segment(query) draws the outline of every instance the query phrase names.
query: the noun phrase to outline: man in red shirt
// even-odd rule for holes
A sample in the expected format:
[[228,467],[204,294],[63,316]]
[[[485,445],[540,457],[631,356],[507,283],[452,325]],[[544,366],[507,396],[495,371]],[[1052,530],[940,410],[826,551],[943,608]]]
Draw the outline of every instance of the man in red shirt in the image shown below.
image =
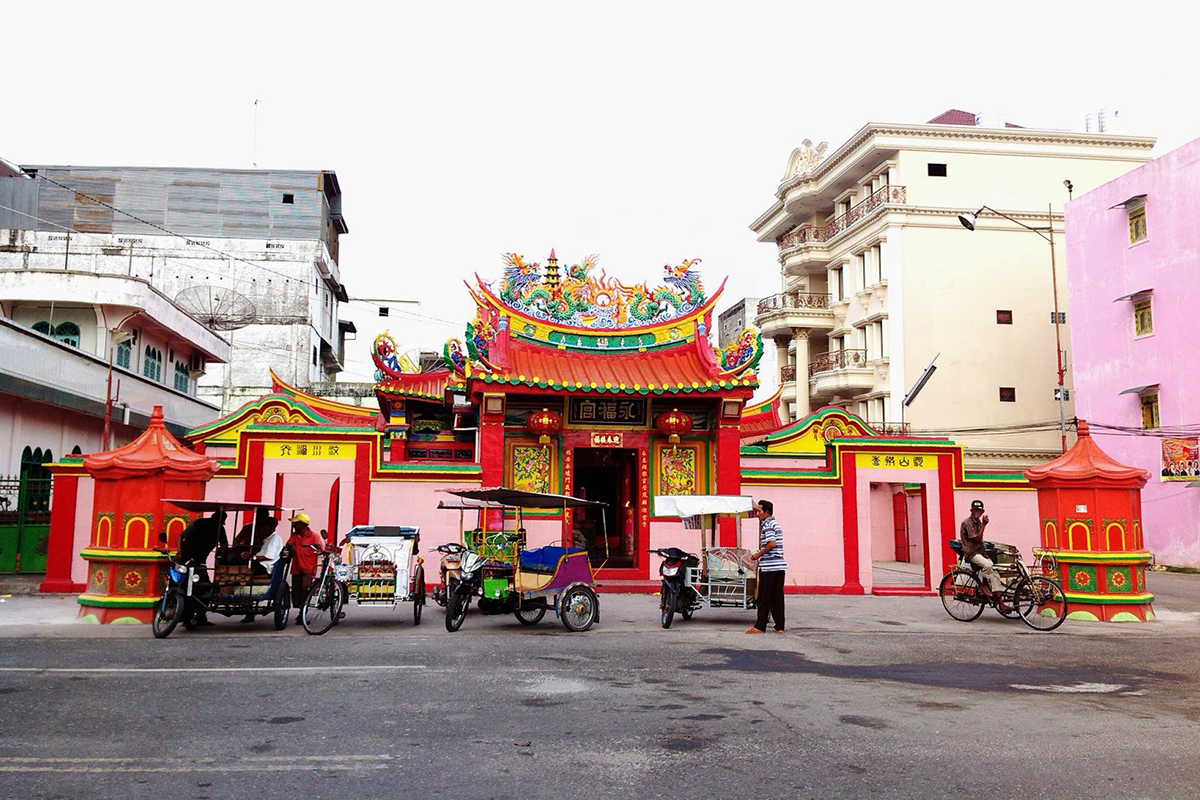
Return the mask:
[[[309,527],[310,519],[308,515],[299,511],[288,520],[292,523],[292,534],[287,543],[292,549],[293,555],[291,563],[291,581],[292,605],[298,612],[302,607],[317,570],[317,551],[311,548],[317,547],[323,550],[327,549],[324,541]],[[296,613],[296,624],[301,624],[301,613]]]

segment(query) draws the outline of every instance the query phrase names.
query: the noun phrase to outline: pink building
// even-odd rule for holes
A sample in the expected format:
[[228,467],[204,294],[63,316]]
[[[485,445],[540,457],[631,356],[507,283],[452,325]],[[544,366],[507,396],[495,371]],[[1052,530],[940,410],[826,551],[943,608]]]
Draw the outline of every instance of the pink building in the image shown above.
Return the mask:
[[1200,290],[1197,274],[1200,257],[1200,143],[1198,139],[1070,202],[1065,208],[1076,414],[1087,421],[1099,445],[1119,462],[1146,469],[1153,476],[1141,495],[1146,546],[1162,564],[1200,567],[1200,501],[1197,438],[1200,433],[1200,372],[1195,343]]

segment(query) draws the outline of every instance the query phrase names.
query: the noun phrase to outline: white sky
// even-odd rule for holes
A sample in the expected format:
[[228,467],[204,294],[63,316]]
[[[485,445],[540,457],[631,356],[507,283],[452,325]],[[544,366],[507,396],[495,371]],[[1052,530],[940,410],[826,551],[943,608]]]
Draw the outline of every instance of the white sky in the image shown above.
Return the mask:
[[[1120,108],[1123,132],[1158,136],[1156,157],[1200,135],[1200,111],[1191,96],[1196,25],[1183,4],[1076,2],[997,3],[608,2],[599,3],[139,3],[19,3],[0,11],[0,54],[7,90],[0,112],[0,155],[15,163],[251,167],[294,169],[335,169],[351,233],[342,239],[340,266],[351,296],[412,298],[407,325],[390,318],[400,349],[436,349],[463,330],[474,309],[461,282],[474,274],[498,279],[506,250],[540,262],[555,247],[563,264],[599,252],[599,266],[625,283],[661,281],[661,266],[699,256],[706,289],[730,277],[720,310],[742,296],[775,293],[780,284],[774,246],[756,243],[747,226],[770,205],[790,152],[804,137],[836,147],[869,120],[920,123],[949,108],[995,113],[1024,126],[1082,130],[1085,113]],[[367,348],[374,333],[360,324],[359,345],[350,352],[345,379],[370,380]],[[342,315],[373,326],[376,311],[352,307]],[[260,100],[255,151],[253,102]]]

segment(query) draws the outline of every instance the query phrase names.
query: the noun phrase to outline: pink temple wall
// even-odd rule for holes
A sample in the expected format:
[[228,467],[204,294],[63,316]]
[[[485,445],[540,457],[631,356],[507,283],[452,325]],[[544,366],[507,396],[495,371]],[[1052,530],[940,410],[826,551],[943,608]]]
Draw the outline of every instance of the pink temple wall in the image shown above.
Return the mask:
[[[1119,435],[1102,430],[1097,424],[1141,428],[1140,396],[1122,390],[1158,383],[1159,423],[1164,428],[1195,424],[1200,417],[1200,370],[1185,368],[1195,364],[1196,309],[1200,303],[1200,282],[1196,281],[1200,251],[1200,138],[1068,203],[1065,209],[1071,318],[1070,323],[1076,415],[1089,421],[1094,441],[1116,461],[1147,470],[1152,477],[1141,493],[1145,544],[1161,563],[1200,568],[1200,492],[1181,482],[1162,481],[1162,440],[1149,436]],[[1116,299],[1146,289],[1152,289],[1153,334],[1135,337],[1132,301]],[[1145,194],[1146,239],[1130,244],[1125,200]]]

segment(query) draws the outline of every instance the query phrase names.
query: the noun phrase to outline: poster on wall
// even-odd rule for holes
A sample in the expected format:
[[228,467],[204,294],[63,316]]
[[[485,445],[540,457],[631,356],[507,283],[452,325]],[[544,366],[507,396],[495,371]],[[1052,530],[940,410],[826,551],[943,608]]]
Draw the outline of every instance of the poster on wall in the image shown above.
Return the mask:
[[1162,439],[1162,460],[1161,477],[1162,481],[1192,481],[1200,478],[1200,437]]

